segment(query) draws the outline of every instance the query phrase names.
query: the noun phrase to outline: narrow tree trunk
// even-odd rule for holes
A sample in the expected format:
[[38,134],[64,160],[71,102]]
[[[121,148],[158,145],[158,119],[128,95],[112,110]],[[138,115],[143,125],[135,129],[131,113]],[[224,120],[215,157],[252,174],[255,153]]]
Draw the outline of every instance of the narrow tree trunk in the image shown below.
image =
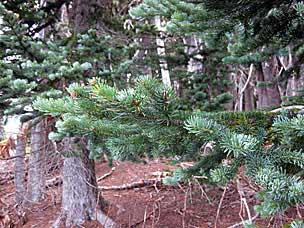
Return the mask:
[[67,138],[64,140],[65,148],[65,156],[63,170],[63,182],[62,207],[61,216],[54,225],[54,227],[65,221],[65,226],[78,225],[83,223],[87,220],[98,220],[105,227],[116,227],[114,222],[108,217],[101,212],[101,210],[105,203],[102,197],[98,193],[98,189],[95,174],[94,160],[89,160],[89,152],[86,148],[86,143],[84,139],[73,137],[75,138]]
[[[268,107],[268,103],[269,105],[267,90],[265,86],[261,86],[257,85],[257,98],[258,96],[257,104],[257,108],[261,108]],[[256,69],[256,73],[257,81],[258,83],[265,82],[265,80],[263,72],[262,64],[257,64]]]
[[72,16],[71,21],[74,21],[74,30],[75,34],[81,33],[86,31],[86,30],[90,28],[90,25],[94,25],[100,34],[106,33],[107,29],[103,22],[105,20],[109,20],[111,19],[110,15],[111,15],[112,0],[74,0],[73,3],[73,12]]
[[4,140],[5,136],[4,128],[3,124],[4,126],[3,119],[3,118],[0,114],[0,141]]
[[[195,74],[202,73],[203,69],[203,65],[201,61],[198,61],[198,59],[202,59],[203,57],[202,55],[198,54],[201,48],[202,41],[196,36],[195,35],[191,35],[184,38],[183,39],[183,43],[185,46],[185,53],[189,56],[191,56],[188,62],[187,67],[187,72],[191,74],[191,73]],[[183,96],[180,90],[179,82],[178,81],[174,81],[174,88],[177,93],[179,96]],[[193,76],[190,76],[188,80],[189,82],[193,80]]]
[[20,204],[25,201],[25,195],[26,191],[25,184],[25,163],[26,143],[26,135],[22,128],[17,136],[16,154],[15,163],[15,197],[16,203]]
[[171,87],[171,84],[170,75],[167,62],[165,58],[166,53],[165,46],[165,42],[163,38],[161,37],[162,35],[161,31],[163,30],[163,26],[161,24],[161,18],[158,16],[156,16],[155,19],[155,24],[158,29],[160,32],[160,37],[157,37],[156,40],[157,47],[157,51],[159,58],[161,73],[163,83],[168,86]]
[[270,59],[263,64],[263,72],[265,81],[268,85],[266,87],[268,99],[267,100],[268,102],[267,107],[271,107],[273,106],[277,107],[281,105],[282,99],[281,101],[281,96],[279,90],[276,75],[277,77],[277,70],[278,64],[275,56],[272,56]]
[[245,107],[245,111],[250,111],[254,109],[255,108],[254,89],[252,85],[250,83],[245,90],[244,93]]
[[254,89],[252,85],[253,75],[254,70],[254,66],[252,63],[249,68],[249,69],[248,73],[243,72],[244,79],[241,91],[241,96],[244,100],[244,104],[241,108],[247,111],[253,110],[255,106],[254,101],[255,103],[254,94]]
[[257,104],[257,108],[266,108],[274,106],[275,107],[280,106],[281,102],[281,98],[277,83],[276,84],[275,77],[274,67],[272,60],[271,60],[264,63],[257,64],[256,69],[257,82],[258,82],[263,85],[257,87],[257,93],[258,99]]
[[151,43],[152,42],[151,37],[145,34],[144,33],[141,37],[135,40],[140,46],[141,49],[136,51],[133,57],[133,60],[137,61],[141,64],[137,65],[138,70],[140,70],[143,75],[152,75],[152,71],[150,66],[148,65],[150,64],[144,64],[144,60],[146,59],[148,54],[148,50],[146,49]]
[[[63,181],[62,199],[61,214],[53,225],[52,227],[57,228],[63,223],[67,226],[75,225],[76,226],[81,224],[88,220],[98,220],[105,228],[117,227],[114,221],[107,216],[102,211],[102,209],[105,204],[105,200],[98,193],[98,188],[95,175],[94,160],[89,160],[89,152],[86,147],[87,142],[84,138],[75,137],[71,138],[65,138],[63,141],[64,146]],[[92,22],[90,19],[95,16],[90,14],[90,7],[98,5],[102,3],[108,4],[110,0],[91,0],[87,1],[83,0],[74,0],[73,4],[74,14],[74,30],[75,34],[85,32],[89,27]],[[104,31],[98,31],[101,33]]]
[[[188,62],[187,68],[187,72],[192,73],[198,73],[202,71],[203,65],[201,62],[196,60],[197,59],[202,59],[202,56],[198,54],[194,54],[197,53],[198,53],[202,42],[201,41],[201,40],[194,35],[192,35],[183,39],[183,43],[186,45],[186,49],[185,51],[188,55],[192,55],[192,56]],[[193,58],[194,56],[195,58],[195,59]]]
[[45,160],[46,154],[46,135],[45,120],[38,122],[38,124],[32,128],[31,133],[31,137],[30,146],[31,150],[28,167],[28,172],[27,199],[31,202],[35,203],[40,201],[43,197],[43,193],[45,188],[45,172],[46,158]]

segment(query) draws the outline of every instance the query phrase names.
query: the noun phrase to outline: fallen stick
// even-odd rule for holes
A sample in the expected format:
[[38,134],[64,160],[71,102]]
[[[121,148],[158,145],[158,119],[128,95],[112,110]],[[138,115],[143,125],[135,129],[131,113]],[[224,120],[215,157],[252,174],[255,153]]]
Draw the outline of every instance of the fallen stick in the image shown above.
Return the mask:
[[155,179],[148,179],[146,180],[142,180],[137,182],[133,182],[128,184],[124,184],[119,186],[101,186],[97,188],[100,190],[123,190],[136,188],[150,186],[150,185],[154,185],[159,180]]
[[228,227],[229,228],[235,228],[241,226],[245,223],[251,222],[255,220],[259,215],[260,214],[257,214],[253,217],[252,218],[250,221],[249,219],[241,222]]
[[[61,176],[56,176],[58,177],[55,177],[46,181],[46,187],[49,188],[54,186],[58,186],[62,184],[62,180]],[[107,173],[102,176],[101,177],[97,179],[97,183],[98,182],[105,178],[109,176],[114,172],[115,168],[116,167],[113,167],[110,172]]]
[[283,110],[297,109],[301,110],[299,109],[304,109],[304,106],[300,105],[293,105],[295,106],[290,106],[278,108],[270,111],[270,112],[274,113],[279,112]]
[[99,182],[109,176],[115,171],[115,167],[113,167],[110,172],[107,173],[97,179],[97,182]]

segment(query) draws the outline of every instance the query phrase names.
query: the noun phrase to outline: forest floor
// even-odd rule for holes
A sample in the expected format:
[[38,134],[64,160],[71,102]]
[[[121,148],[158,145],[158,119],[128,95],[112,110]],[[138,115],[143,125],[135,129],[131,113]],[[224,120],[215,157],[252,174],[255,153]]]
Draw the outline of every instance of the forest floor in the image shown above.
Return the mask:
[[[96,168],[97,178],[104,177],[98,183],[99,186],[104,187],[108,186],[113,190],[102,190],[101,194],[109,203],[105,211],[108,215],[124,227],[129,228],[145,227],[166,228],[213,228],[242,227],[241,225],[232,226],[242,221],[255,216],[253,205],[259,203],[255,195],[257,187],[253,185],[244,177],[240,178],[236,181],[230,183],[224,188],[206,186],[195,182],[177,186],[167,186],[158,181],[151,185],[134,187],[126,189],[122,187],[131,184],[136,185],[144,180],[159,180],[168,172],[173,170],[178,167],[170,165],[168,161],[164,160],[157,160],[146,163],[148,164],[126,162],[122,163],[115,162],[115,171],[105,163],[97,163]],[[18,205],[14,205],[14,184],[12,179],[3,176],[4,172],[8,175],[13,173],[13,162],[3,165],[3,161],[0,161],[0,221],[3,215],[7,214],[7,219],[11,219],[11,225],[4,228],[20,227],[25,228],[48,228],[53,223],[60,213],[60,195],[61,189],[60,185],[49,188],[45,194],[45,199],[37,205],[24,207],[22,211]],[[259,217],[255,219],[256,224],[262,227],[280,227],[292,218],[299,217],[301,213],[304,214],[304,210],[291,209],[283,214],[269,219],[263,219]],[[102,228],[95,222],[88,222],[80,227],[91,228]],[[116,186],[120,186],[120,190],[115,190]]]

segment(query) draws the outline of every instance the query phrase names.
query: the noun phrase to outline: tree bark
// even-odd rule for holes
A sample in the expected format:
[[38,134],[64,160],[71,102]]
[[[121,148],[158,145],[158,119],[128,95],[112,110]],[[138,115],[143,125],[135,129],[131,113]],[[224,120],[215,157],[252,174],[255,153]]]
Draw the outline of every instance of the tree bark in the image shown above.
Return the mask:
[[144,60],[148,57],[148,53],[149,54],[147,49],[144,48],[148,47],[151,44],[152,40],[148,35],[144,34],[139,38],[134,41],[140,45],[140,49],[136,51],[133,57],[133,60],[137,62],[139,62],[140,63],[136,66],[138,70],[140,70],[143,75],[152,75],[152,71],[150,66],[149,65],[144,63]]
[[244,93],[245,107],[245,111],[250,111],[254,109],[255,108],[254,89],[254,88],[250,83],[245,90]]
[[[67,226],[83,224],[86,220],[98,220],[105,228],[117,227],[116,223],[102,212],[102,210],[106,202],[98,192],[98,188],[96,180],[94,160],[89,160],[89,152],[86,147],[87,143],[84,138],[76,137],[66,138],[63,141],[64,147],[63,151],[64,155],[63,174],[62,206],[60,215],[52,227],[58,227],[63,223]],[[103,3],[102,8],[106,7],[112,1],[108,0],[91,0],[87,1],[83,0],[74,0],[73,4],[74,16],[74,33],[76,34],[84,32],[89,29],[89,28],[92,23],[92,7],[93,5],[97,11],[96,7]],[[100,26],[102,27],[102,21],[97,27],[101,30]],[[104,33],[100,30],[99,33]]]
[[171,84],[170,75],[167,62],[165,58],[166,53],[165,46],[165,42],[163,38],[161,37],[163,28],[161,24],[161,20],[160,16],[156,16],[155,19],[155,24],[159,31],[160,31],[159,36],[161,36],[156,38],[157,49],[157,53],[159,57],[160,67],[162,80],[164,84],[170,87],[172,86]]
[[46,139],[47,137],[45,125],[45,121],[43,120],[38,123],[37,125],[32,127],[31,134],[31,139],[30,144],[31,152],[29,157],[28,172],[27,198],[30,202],[35,203],[39,202],[43,197],[45,186],[45,177],[46,155]]
[[105,20],[110,20],[110,11],[112,4],[112,0],[74,0],[73,3],[73,16],[72,21],[74,21],[74,33],[76,34],[84,32],[88,29],[89,29],[91,25],[95,25],[94,26],[101,34],[106,32],[108,30],[107,29],[103,22]]
[[95,173],[94,160],[89,159],[89,152],[86,148],[86,143],[84,139],[74,137],[72,138],[66,138],[64,141],[65,148],[64,150],[65,156],[63,168],[63,182],[62,205],[61,217],[58,219],[64,221],[66,226],[79,225],[83,223],[87,220],[97,220],[106,227],[115,227],[114,221],[101,212],[102,207],[106,204],[102,197],[98,194],[98,190]]
[[[194,35],[192,35],[183,39],[183,43],[186,45],[186,49],[185,51],[188,55],[192,55],[197,59],[201,59],[203,58],[200,54],[196,54],[194,53],[198,53],[201,45],[202,41]],[[203,68],[203,64],[201,62],[196,60],[195,60],[192,56],[188,62],[187,68],[187,72],[192,73],[197,73],[201,72]]]
[[16,203],[20,204],[25,201],[25,195],[26,191],[25,184],[25,163],[26,143],[26,136],[22,130],[21,130],[19,134],[17,136],[16,155],[15,162],[15,179],[14,177],[15,183],[15,199]]
[[257,64],[256,69],[257,82],[261,83],[265,83],[265,85],[259,86],[257,88],[257,95],[258,99],[257,104],[257,108],[261,108],[276,107],[280,106],[281,102],[281,98],[279,90],[277,83],[275,79],[276,74],[275,67],[274,57],[273,56],[270,60],[262,64],[262,63]]
[[3,123],[4,125],[3,120],[3,118],[0,114],[0,141],[4,140],[5,136],[4,128]]

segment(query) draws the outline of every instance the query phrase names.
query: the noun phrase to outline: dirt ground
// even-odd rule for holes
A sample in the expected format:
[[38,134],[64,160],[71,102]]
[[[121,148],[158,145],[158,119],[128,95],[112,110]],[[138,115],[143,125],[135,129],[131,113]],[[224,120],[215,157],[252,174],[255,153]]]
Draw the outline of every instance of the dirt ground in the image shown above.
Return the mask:
[[[256,216],[252,206],[258,202],[254,193],[256,186],[251,185],[245,178],[241,178],[238,187],[236,182],[229,183],[225,188],[213,187],[201,185],[195,182],[177,186],[166,186],[157,181],[154,185],[121,190],[102,190],[101,194],[107,200],[109,204],[105,210],[106,213],[124,228],[150,227],[161,228],[226,228],[247,219],[249,212],[251,217]],[[4,164],[1,160],[0,173],[0,210],[0,215],[6,215],[11,221],[10,225],[5,225],[9,228],[15,227],[30,228],[48,228],[53,223],[60,213],[60,198],[61,186],[56,186],[48,189],[45,194],[45,200],[38,204],[24,207],[22,210],[19,206],[14,204],[14,188],[13,179],[7,176],[7,170],[12,169],[14,164]],[[97,178],[102,177],[105,173],[112,173],[97,183],[102,187],[109,186],[120,186],[144,180],[159,179],[167,172],[176,169],[166,161],[154,160],[147,163],[148,164],[126,162],[122,163],[115,163],[115,170],[111,172],[111,168],[105,163],[97,163],[96,168]],[[254,222],[261,227],[280,227],[292,218],[299,217],[304,211],[292,209],[283,214],[269,219],[263,219],[258,217]],[[90,228],[99,228],[103,226],[93,221],[84,223],[81,227]],[[245,204],[241,205],[240,195],[245,197],[251,211],[246,210]],[[2,176],[6,170],[6,176]]]

